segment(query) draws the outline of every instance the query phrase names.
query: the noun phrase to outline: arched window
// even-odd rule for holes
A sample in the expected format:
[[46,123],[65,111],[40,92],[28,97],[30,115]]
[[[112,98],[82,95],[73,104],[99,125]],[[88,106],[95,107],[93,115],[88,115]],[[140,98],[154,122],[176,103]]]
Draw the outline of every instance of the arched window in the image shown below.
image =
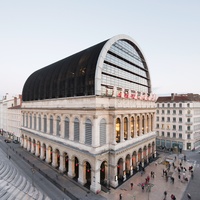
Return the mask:
[[44,122],[44,133],[47,133],[47,118],[45,114],[44,116],[44,120],[43,118]]
[[75,118],[74,121],[74,141],[80,142],[79,141],[80,134],[79,131],[80,131],[79,128],[79,122],[78,118]]
[[130,129],[131,133],[131,138],[134,138],[134,117],[131,117]]
[[140,132],[140,118],[141,117],[137,116],[137,125],[136,123],[137,129],[137,136],[139,136]]
[[145,119],[144,116],[142,116],[142,134],[144,134]]
[[39,113],[38,119],[39,127],[38,128],[40,132],[41,130],[41,115]]
[[59,136],[60,136],[60,127],[61,119],[58,115],[56,125],[56,135]]
[[128,120],[126,116],[124,119],[124,140],[127,140],[128,138]]
[[69,119],[67,116],[65,119],[65,129],[64,138],[69,139]]
[[36,114],[34,114],[34,130],[36,130],[36,125],[37,127],[36,120]]
[[25,127],[25,115],[23,113],[23,127]]
[[119,118],[117,118],[116,121],[116,142],[119,143],[120,141],[120,135],[121,127],[121,123]]
[[99,134],[100,138],[100,146],[107,144],[106,143],[106,120],[105,119],[101,119],[100,124],[100,136]]
[[26,127],[28,127],[28,114],[26,114]]
[[92,125],[91,120],[87,119],[85,125],[85,144],[92,145]]
[[53,116],[51,114],[50,119],[50,134],[53,134]]
[[30,129],[32,129],[32,114],[30,114]]

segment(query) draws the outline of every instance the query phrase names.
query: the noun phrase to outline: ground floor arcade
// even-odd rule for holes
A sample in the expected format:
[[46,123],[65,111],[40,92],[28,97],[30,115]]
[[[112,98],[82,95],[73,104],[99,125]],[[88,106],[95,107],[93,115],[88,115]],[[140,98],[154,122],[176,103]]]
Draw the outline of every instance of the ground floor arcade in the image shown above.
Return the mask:
[[128,148],[122,148],[122,150],[114,151],[112,150],[106,151],[102,154],[94,155],[91,153],[82,151],[65,145],[57,142],[53,140],[43,138],[28,132],[22,131],[21,142],[21,146],[33,154],[54,167],[61,172],[72,178],[77,181],[81,184],[89,187],[91,191],[95,192],[95,193],[101,190],[102,186],[110,186],[116,188],[120,184],[125,181],[131,176],[133,175],[134,171],[138,171],[140,166],[144,166],[148,164],[150,160],[154,158],[156,154],[155,143],[155,137]]

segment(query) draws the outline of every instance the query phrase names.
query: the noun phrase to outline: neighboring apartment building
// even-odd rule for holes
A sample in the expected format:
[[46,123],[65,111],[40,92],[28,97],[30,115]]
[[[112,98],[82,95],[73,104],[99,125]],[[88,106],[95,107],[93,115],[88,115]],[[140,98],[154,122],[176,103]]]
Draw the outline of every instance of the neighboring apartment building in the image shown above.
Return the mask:
[[20,129],[21,127],[21,109],[22,99],[22,95],[15,96],[11,96],[8,94],[6,94],[0,102],[0,132],[6,137],[13,139],[19,140],[21,131]]
[[156,102],[157,106],[156,115],[156,127],[155,127],[157,134],[157,146],[160,146],[168,148],[172,148],[176,146],[181,149],[186,150],[191,150],[200,146],[200,94],[194,94],[190,93],[186,94],[178,94],[172,93],[171,96],[167,96],[159,97]]
[[156,133],[154,132],[155,112],[155,96],[151,94],[151,81],[148,66],[141,50],[133,39],[125,35],[119,35],[98,44],[41,69],[31,74],[25,83],[23,89],[21,145],[26,149],[69,176],[80,183],[89,187],[93,192],[97,192],[101,190],[101,185],[108,184],[113,187],[117,187],[120,183],[124,181],[129,177],[141,166],[147,165],[156,155]]

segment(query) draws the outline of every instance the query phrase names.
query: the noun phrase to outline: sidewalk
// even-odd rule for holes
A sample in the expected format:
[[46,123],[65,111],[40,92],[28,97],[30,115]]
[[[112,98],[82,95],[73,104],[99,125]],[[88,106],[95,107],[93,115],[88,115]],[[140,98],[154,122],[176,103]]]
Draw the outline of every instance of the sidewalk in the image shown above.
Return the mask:
[[[175,195],[177,200],[181,200],[182,197],[187,186],[188,182],[181,182],[178,178],[178,172],[174,170],[173,166],[171,166],[170,171],[171,172],[173,177],[174,177],[174,185],[171,181],[169,177],[167,183],[165,177],[162,177],[163,173],[163,169],[166,169],[165,165],[161,163],[156,165],[155,162],[153,162],[145,168],[146,172],[144,173],[142,177],[140,173],[138,173],[133,176],[123,184],[116,189],[111,189],[110,195],[109,193],[100,192],[100,194],[109,200],[117,200],[119,199],[119,195],[122,194],[122,199],[131,200],[163,200],[164,198],[164,193],[165,189],[167,192],[167,196],[166,200],[171,200],[171,194]],[[153,186],[150,192],[147,192],[145,187],[144,191],[143,193],[140,185],[140,184],[145,182],[145,177],[146,178],[148,174],[150,178],[150,184],[154,185]],[[190,180],[190,174],[188,171],[188,167],[191,165],[188,163],[183,161],[182,164],[183,167],[186,167],[187,171],[186,170],[186,175]],[[151,171],[154,171],[156,177],[152,178],[151,179]],[[174,165],[179,166],[179,162],[177,159]],[[131,181],[134,185],[133,186],[133,190],[131,190]],[[158,155],[160,156],[162,160],[163,155],[164,154]]]
[[69,196],[70,199],[75,200],[105,200],[106,198],[100,195],[97,195],[85,187],[81,185],[72,179],[63,174],[60,174],[58,170],[57,170],[53,167],[45,162],[42,161],[38,158],[20,147],[13,149],[11,147],[10,151],[12,151],[17,155],[19,156],[31,165],[36,171],[36,172],[41,174],[47,179],[55,185],[62,191]]

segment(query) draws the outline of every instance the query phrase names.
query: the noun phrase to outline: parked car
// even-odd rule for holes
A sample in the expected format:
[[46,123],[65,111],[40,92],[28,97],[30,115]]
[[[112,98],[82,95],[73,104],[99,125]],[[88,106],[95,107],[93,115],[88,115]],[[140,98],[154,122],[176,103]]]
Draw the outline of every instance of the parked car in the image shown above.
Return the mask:
[[13,140],[13,143],[18,144],[20,142],[17,140]]
[[3,140],[7,143],[11,143],[11,141],[12,140],[8,139]]

